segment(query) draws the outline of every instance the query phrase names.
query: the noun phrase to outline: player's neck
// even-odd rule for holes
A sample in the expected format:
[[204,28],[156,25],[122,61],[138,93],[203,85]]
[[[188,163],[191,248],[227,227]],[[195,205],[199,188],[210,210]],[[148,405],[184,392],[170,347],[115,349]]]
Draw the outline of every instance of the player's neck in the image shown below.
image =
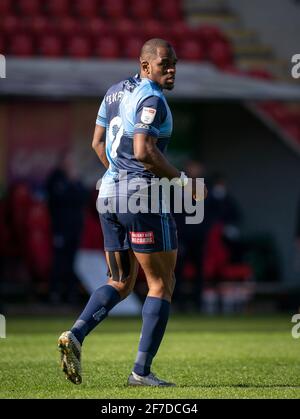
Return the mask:
[[155,81],[151,79],[148,75],[142,72],[140,74],[140,78],[141,80],[146,79],[148,80],[156,86],[161,90],[163,90],[161,86]]

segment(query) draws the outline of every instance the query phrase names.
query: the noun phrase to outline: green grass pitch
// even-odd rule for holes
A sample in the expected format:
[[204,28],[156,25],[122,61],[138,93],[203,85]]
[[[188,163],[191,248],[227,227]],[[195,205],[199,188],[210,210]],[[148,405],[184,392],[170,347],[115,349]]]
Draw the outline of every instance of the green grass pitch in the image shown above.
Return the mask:
[[110,317],[86,339],[83,350],[83,384],[76,386],[66,380],[59,368],[59,355],[56,344],[59,334],[71,326],[73,318],[7,318],[7,339],[0,339],[0,398],[85,398],[110,399],[123,398],[133,399],[140,398],[160,399],[175,398],[300,398],[300,339],[292,339],[291,330],[293,325],[290,316],[222,318],[209,318],[201,316],[172,316],[161,347],[153,365],[153,371],[163,378],[178,383],[176,388],[132,388],[126,386],[126,381],[132,367],[137,348],[141,324],[141,319]]

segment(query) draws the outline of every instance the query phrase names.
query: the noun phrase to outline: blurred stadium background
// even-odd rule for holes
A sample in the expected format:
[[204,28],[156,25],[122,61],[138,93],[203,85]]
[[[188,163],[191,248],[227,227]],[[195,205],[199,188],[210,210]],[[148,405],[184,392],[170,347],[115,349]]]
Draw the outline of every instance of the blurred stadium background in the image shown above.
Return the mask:
[[[294,0],[197,0],[0,0],[0,53],[6,57],[6,78],[0,79],[0,181],[1,189],[0,212],[0,313],[49,312],[64,313],[85,301],[89,291],[105,279],[106,268],[103,256],[103,242],[95,206],[97,182],[104,170],[90,146],[97,112],[105,91],[110,85],[137,72],[139,51],[144,41],[153,37],[165,38],[174,45],[179,59],[176,87],[168,96],[174,119],[174,133],[168,157],[190,175],[205,177],[209,190],[203,224],[186,228],[178,216],[179,238],[180,242],[174,310],[192,312],[217,313],[298,311],[300,299],[300,83],[291,76],[291,56],[299,52],[300,26],[300,3]],[[145,281],[141,272],[136,287],[136,297],[122,310],[128,314],[137,312],[146,292]]]

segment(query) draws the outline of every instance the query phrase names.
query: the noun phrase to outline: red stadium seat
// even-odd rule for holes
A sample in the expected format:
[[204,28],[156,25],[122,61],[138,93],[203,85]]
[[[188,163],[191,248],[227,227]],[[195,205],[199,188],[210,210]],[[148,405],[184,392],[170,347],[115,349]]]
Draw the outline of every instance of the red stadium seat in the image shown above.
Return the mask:
[[175,40],[175,42],[181,41],[192,36],[192,31],[184,21],[178,20],[180,21],[175,21],[170,23],[169,27],[169,31],[171,38]]
[[64,52],[62,42],[60,38],[56,35],[43,35],[39,40],[38,47],[39,53],[43,56],[51,58],[60,57],[64,55]]
[[18,244],[15,239],[13,230],[11,225],[9,221],[10,215],[8,209],[8,205],[7,198],[3,198],[5,199],[0,200],[0,258],[6,258],[19,256],[19,251]]
[[47,17],[40,15],[38,15],[31,18],[25,19],[24,24],[24,26],[26,33],[31,34],[37,37],[39,37],[42,35],[51,33],[55,30],[54,29],[52,24]]
[[125,16],[126,16],[126,11],[125,4],[124,0],[104,0],[100,2],[102,6],[100,11],[103,16],[110,18],[121,18]]
[[227,248],[224,244],[222,239],[223,225],[218,223],[213,225],[207,235],[207,238],[204,250],[203,265],[203,274],[205,281],[210,281],[217,277],[220,271],[228,262],[230,257],[229,252]]
[[205,51],[200,42],[190,39],[184,41],[180,44],[179,45],[177,54],[179,59],[193,61],[203,61],[205,58]]
[[245,71],[237,67],[233,64],[229,64],[227,65],[222,67],[222,71],[227,73],[232,74],[239,76],[245,76],[247,75]]
[[255,78],[267,80],[273,80],[274,78],[274,77],[269,71],[261,69],[250,69],[252,70],[248,70],[245,74]]
[[294,120],[290,111],[285,105],[285,104],[278,102],[267,102],[262,104],[259,107],[262,109],[270,116],[276,121],[280,124],[288,124]]
[[131,17],[135,19],[139,19],[144,20],[151,18],[151,17],[154,18],[154,14],[155,10],[153,3],[151,0],[141,0],[137,1],[135,0],[131,0],[129,4],[129,12]]
[[123,53],[125,58],[130,59],[134,59],[136,60],[139,55],[144,42],[142,38],[133,37],[131,38],[127,38],[124,43],[123,46]]
[[118,35],[121,40],[125,37],[131,37],[137,34],[137,33],[139,29],[136,25],[134,21],[128,18],[122,18],[124,19],[119,19],[115,21],[113,26],[114,30],[114,32]]
[[256,106],[263,111],[267,113],[270,113],[272,110],[274,106],[275,108],[278,104],[278,102],[266,101],[264,102],[259,102]]
[[50,273],[52,262],[52,251],[51,238],[38,229],[34,229],[30,231],[29,230],[26,242],[26,261],[32,275],[40,280],[47,281]]
[[68,17],[63,17],[58,19],[56,22],[56,26],[58,33],[65,37],[67,37],[77,35],[82,35],[83,30],[84,30],[83,26],[80,21],[74,18],[74,17],[66,16]]
[[99,13],[99,9],[98,7],[97,0],[76,0],[72,3],[74,3],[73,7],[76,14],[81,17],[88,18],[96,17]]
[[0,35],[0,54],[5,54],[6,52],[6,43],[4,37]]
[[231,64],[233,64],[233,55],[231,47],[227,42],[219,41],[215,41],[211,43],[210,47],[207,52],[209,61],[210,61],[215,65],[220,68],[226,67],[227,66]]
[[247,281],[253,278],[253,271],[249,264],[243,263],[239,263],[241,264],[236,263],[238,264],[229,264],[223,267],[220,272],[221,278],[225,281]]
[[27,216],[27,227],[28,231],[35,229],[43,232],[44,233],[49,235],[51,231],[51,222],[48,208],[47,207],[43,202],[34,202],[29,209]]
[[67,16],[70,14],[69,0],[47,0],[47,1],[45,6],[48,13],[52,16],[58,17]]
[[166,0],[160,1],[160,0],[154,3],[157,9],[157,13],[159,18],[167,22],[182,20],[183,16],[183,15],[181,7],[181,1],[175,0]]
[[232,260],[232,253],[229,247],[227,246],[222,237],[224,227],[221,223],[217,223],[213,225],[208,233],[206,243],[204,250],[203,265],[203,274],[205,282],[216,281],[220,282],[227,281],[249,281],[253,276],[253,271],[250,265],[242,262],[238,263],[234,263]]
[[11,38],[9,51],[9,55],[15,56],[26,57],[33,56],[34,54],[34,47],[32,37],[28,35],[24,34],[17,34]]
[[258,108],[260,109],[276,122],[286,134],[300,142],[300,117],[299,113],[293,111],[288,108],[284,103],[278,102],[273,102],[264,102],[257,105]]
[[39,0],[18,0],[17,2],[18,10],[21,16],[31,16],[31,17],[39,14],[40,13],[41,5]]
[[8,205],[8,210],[11,215],[12,221],[12,228],[16,235],[20,240],[23,245],[26,235],[26,229],[27,215],[32,204],[33,200],[29,189],[26,183],[18,183],[11,189]]
[[103,236],[100,223],[96,215],[96,218],[92,211],[88,210],[85,215],[81,242],[80,247],[82,249],[95,249],[104,250],[104,243]]
[[163,39],[167,38],[168,31],[167,30],[165,26],[160,21],[153,19],[149,19],[141,23],[141,27],[142,33],[145,38],[145,39],[156,38],[163,38]]
[[68,44],[67,47],[67,54],[73,58],[80,59],[85,59],[90,57],[92,53],[90,41],[85,37],[75,35],[74,37],[70,39]]
[[209,47],[210,44],[215,41],[222,41],[226,42],[227,40],[225,36],[221,30],[217,27],[204,25],[205,26],[200,26],[195,29],[195,32],[199,38],[201,42],[205,44],[206,47]]
[[98,57],[106,59],[116,59],[122,56],[121,51],[120,45],[118,41],[115,37],[111,37],[107,36],[108,37],[103,37],[97,40],[96,39],[95,45],[94,54]]
[[285,133],[291,137],[295,139],[300,143],[300,125],[299,121],[295,121],[287,124],[286,124],[282,127]]
[[84,33],[88,35],[98,37],[109,34],[111,30],[111,26],[108,22],[103,19],[99,18],[93,18],[85,21],[83,24]]
[[1,32],[6,35],[9,36],[9,35],[13,35],[20,32],[23,28],[22,20],[13,15],[7,15],[1,19],[0,28],[1,26]]
[[12,0],[1,0],[0,3],[0,16],[4,17],[2,16],[8,15],[12,13]]
[[47,280],[50,272],[52,261],[52,236],[50,216],[47,206],[42,202],[33,202],[31,206],[28,208],[26,220],[26,235],[24,243],[25,247],[24,252],[28,268],[30,269],[30,274],[39,279],[40,280]]

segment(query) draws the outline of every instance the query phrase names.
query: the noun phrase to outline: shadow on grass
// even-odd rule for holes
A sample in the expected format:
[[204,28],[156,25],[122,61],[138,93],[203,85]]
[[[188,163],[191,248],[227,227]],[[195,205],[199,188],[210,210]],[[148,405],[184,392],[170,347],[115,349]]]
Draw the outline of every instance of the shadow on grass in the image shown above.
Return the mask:
[[213,388],[250,388],[248,389],[255,388],[260,388],[264,389],[271,388],[285,388],[300,389],[300,385],[282,384],[246,384],[242,383],[244,384],[222,384],[194,385],[182,385],[175,387],[178,388],[189,388],[193,387],[206,389]]

